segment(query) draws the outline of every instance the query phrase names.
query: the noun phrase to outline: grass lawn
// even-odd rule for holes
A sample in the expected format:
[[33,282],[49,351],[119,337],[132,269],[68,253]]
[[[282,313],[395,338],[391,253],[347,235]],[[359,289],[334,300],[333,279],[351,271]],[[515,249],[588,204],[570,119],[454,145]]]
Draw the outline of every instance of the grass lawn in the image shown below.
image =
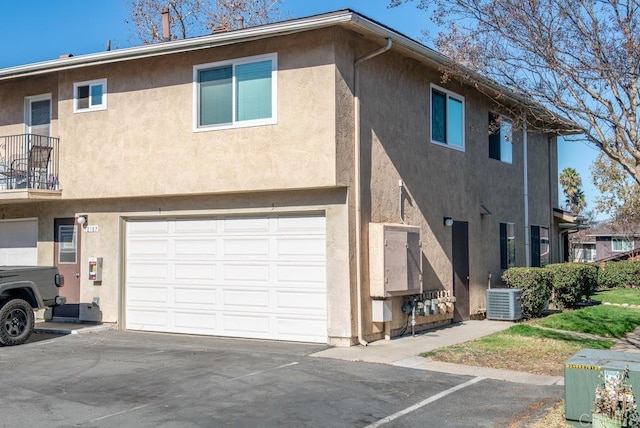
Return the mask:
[[596,292],[592,297],[593,301],[603,302],[607,302],[617,304],[621,304],[640,305],[640,289],[624,288],[618,288],[614,289]]
[[[614,343],[612,339],[621,338],[640,325],[640,310],[626,307],[607,305],[598,305],[551,315],[544,318],[514,325],[504,331],[469,342],[439,349],[422,355],[436,360],[454,363],[521,371],[537,374],[559,376],[563,376],[563,363],[582,348],[609,349]],[[569,332],[587,333],[598,336],[595,338],[581,338]],[[566,331],[561,332],[539,328],[537,326]]]
[[613,344],[612,340],[585,339],[570,335],[537,328],[524,324],[517,324],[506,330],[474,341],[439,349],[422,355],[436,360],[462,364],[521,371],[542,375],[563,376],[563,363],[582,348],[609,349]]
[[603,337],[620,338],[640,325],[640,310],[617,306],[605,305],[598,305],[551,315],[547,317],[533,321],[533,325],[563,330],[595,334]]

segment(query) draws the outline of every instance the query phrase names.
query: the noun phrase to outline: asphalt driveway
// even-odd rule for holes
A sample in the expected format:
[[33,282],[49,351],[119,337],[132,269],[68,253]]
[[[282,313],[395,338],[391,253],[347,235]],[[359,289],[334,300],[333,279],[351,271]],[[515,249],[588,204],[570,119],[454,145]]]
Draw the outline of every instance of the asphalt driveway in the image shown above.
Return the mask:
[[391,427],[494,427],[519,426],[517,422],[532,419],[544,406],[562,399],[562,386],[536,386],[363,362],[353,362],[307,356],[320,350],[323,346],[160,334],[105,331],[90,334],[70,335],[13,347],[0,348],[2,379],[0,383],[1,426],[98,427],[350,427],[380,426]]

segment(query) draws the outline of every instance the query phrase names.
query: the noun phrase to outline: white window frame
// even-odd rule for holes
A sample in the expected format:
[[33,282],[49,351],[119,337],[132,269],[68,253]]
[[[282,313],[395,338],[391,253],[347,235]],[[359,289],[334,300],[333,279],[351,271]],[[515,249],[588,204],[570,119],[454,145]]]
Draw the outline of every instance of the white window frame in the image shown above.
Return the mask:
[[[193,66],[193,132],[201,132],[226,129],[260,126],[277,124],[277,52],[267,54],[197,65]],[[240,121],[236,121],[235,117],[236,105],[236,77],[235,68],[239,65],[263,61],[270,60],[272,65],[271,77],[272,113],[271,117],[262,119]],[[206,125],[202,126],[199,124],[200,108],[199,71],[213,68],[224,67],[227,66],[233,66],[232,81],[233,94],[232,99],[232,111],[234,112],[231,123],[216,125]]]
[[[465,102],[465,97],[435,84],[431,83],[429,93],[429,121],[430,125],[429,130],[429,138],[432,143],[441,146],[464,152],[466,144],[465,127],[466,118],[465,111],[466,107]],[[445,142],[440,142],[432,139],[433,133],[433,91],[435,90],[446,95],[445,107],[447,110],[447,116],[445,126],[448,126],[448,107],[450,98],[456,99],[462,103],[462,130],[461,128],[462,136],[462,146],[451,145]]]
[[[78,232],[77,225],[60,225],[56,232],[58,235],[58,243],[59,241],[57,259],[58,264],[77,264],[78,247],[77,246],[77,238]],[[72,241],[67,243],[71,246],[65,248],[66,241],[63,241],[61,236],[63,231],[66,233],[72,233]],[[72,253],[74,257],[73,261],[62,261],[62,253]]]
[[[99,79],[74,83],[73,109],[74,113],[81,113],[93,111],[106,110],[107,108],[107,79],[106,78],[102,79]],[[86,108],[78,108],[78,88],[82,87],[87,86],[89,87],[89,106]],[[92,87],[96,86],[102,86],[102,104],[92,105]]]
[[[632,238],[616,237],[612,237],[611,241],[612,247],[612,252],[626,252],[635,249],[635,240]],[[615,247],[615,243],[617,242],[621,242],[622,244],[627,243],[631,244],[629,249],[616,249]],[[623,247],[623,245],[620,246]]]

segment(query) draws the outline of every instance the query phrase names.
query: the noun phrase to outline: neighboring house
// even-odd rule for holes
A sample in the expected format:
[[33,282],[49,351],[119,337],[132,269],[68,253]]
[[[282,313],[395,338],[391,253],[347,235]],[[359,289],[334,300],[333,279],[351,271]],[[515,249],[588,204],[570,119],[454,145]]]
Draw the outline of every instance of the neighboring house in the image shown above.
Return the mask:
[[603,224],[581,233],[572,238],[572,245],[574,249],[574,257],[573,261],[600,262],[612,260],[620,260],[636,258],[640,252],[640,232],[632,231],[622,231],[608,224]]
[[571,262],[592,262],[596,261],[597,257],[596,252],[596,241],[594,237],[590,236],[585,236],[584,240],[575,241],[572,246],[573,250]]
[[595,260],[595,241],[588,238],[587,236],[592,227],[597,227],[597,223],[592,225],[589,219],[558,208],[554,208],[554,215],[559,221],[558,225],[560,230],[559,241],[560,258],[559,261],[564,262],[586,262]]
[[[443,80],[439,66],[448,60],[432,50],[357,13],[348,10],[191,39],[59,59],[0,70],[1,239],[0,264],[57,264],[65,274],[67,305],[53,312],[55,317],[115,323],[124,329],[316,342],[347,346],[404,332],[409,322],[402,309],[405,300],[439,298],[439,312],[417,317],[418,329],[483,315],[487,286],[499,285],[502,272],[510,266],[542,265],[561,260],[557,187],[556,137],[511,127],[508,117],[490,136],[489,125],[497,115],[492,101],[473,86]],[[501,88],[479,80],[515,104],[519,99]]]

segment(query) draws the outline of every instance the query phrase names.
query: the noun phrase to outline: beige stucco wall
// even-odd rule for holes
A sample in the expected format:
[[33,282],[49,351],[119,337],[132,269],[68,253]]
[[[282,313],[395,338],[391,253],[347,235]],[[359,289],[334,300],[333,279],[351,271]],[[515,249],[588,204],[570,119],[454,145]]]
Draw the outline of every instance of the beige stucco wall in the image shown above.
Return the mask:
[[[45,93],[52,93],[55,127],[51,135],[60,137],[60,185],[65,199],[221,192],[234,192],[336,186],[335,72],[331,30],[217,48],[70,70],[48,76],[2,83],[0,90],[2,106],[9,113],[0,120],[0,135],[24,133],[24,96]],[[277,125],[193,132],[194,101],[193,66],[197,65],[277,52]],[[73,83],[77,82],[107,78],[108,93],[106,110],[73,113]]]
[[[454,81],[443,83],[439,72],[400,55],[393,50],[365,62],[360,69],[361,86],[363,198],[363,247],[368,245],[367,223],[402,223],[420,227],[422,231],[423,269],[423,290],[446,290],[453,291],[452,255],[452,229],[443,225],[444,216],[468,223],[470,284],[469,307],[471,316],[485,312],[485,288],[500,285],[499,223],[512,222],[516,224],[517,265],[525,266],[525,222],[523,129],[513,128],[513,162],[509,164],[488,158],[488,115],[493,105],[477,92]],[[550,227],[551,207],[557,196],[554,189],[555,141],[530,131],[527,136],[528,149],[529,209],[530,224]],[[430,143],[430,84],[438,85],[465,97],[465,150],[461,151]],[[368,257],[364,254],[364,294],[365,338],[374,339],[382,337],[385,326],[371,322],[371,305],[368,296]],[[402,297],[395,297],[391,331],[398,331],[406,327],[406,317],[401,313]],[[452,314],[419,317],[418,323],[426,325],[439,323],[452,319]],[[357,56],[379,48],[380,44],[371,43],[367,48],[360,47]],[[352,63],[347,59],[338,66],[348,76]],[[489,209],[492,215],[481,215],[481,204]]]

